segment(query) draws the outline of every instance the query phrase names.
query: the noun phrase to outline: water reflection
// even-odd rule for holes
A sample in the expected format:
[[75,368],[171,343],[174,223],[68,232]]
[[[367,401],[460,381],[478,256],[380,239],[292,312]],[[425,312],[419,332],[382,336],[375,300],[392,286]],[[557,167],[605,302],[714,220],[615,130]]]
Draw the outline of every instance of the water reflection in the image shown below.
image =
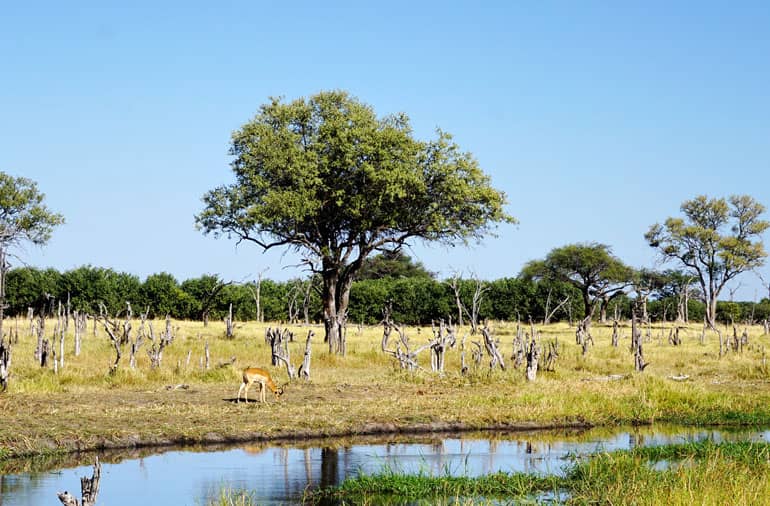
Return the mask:
[[[140,504],[178,504],[203,505],[218,497],[222,488],[255,491],[259,504],[283,504],[297,502],[307,488],[335,485],[352,474],[377,472],[385,468],[411,473],[468,475],[475,476],[496,472],[561,473],[571,456],[595,452],[710,439],[716,442],[740,440],[765,441],[769,434],[764,431],[735,431],[667,427],[641,428],[576,432],[534,432],[530,433],[408,436],[375,439],[368,438],[277,446],[248,445],[237,448],[220,448],[216,451],[176,450],[154,455],[142,453],[99,454],[103,463],[99,504],[114,506]],[[20,461],[0,475],[0,506],[27,506],[56,503],[56,492],[60,490],[79,491],[80,476],[90,475],[94,454],[73,456],[75,461]]]

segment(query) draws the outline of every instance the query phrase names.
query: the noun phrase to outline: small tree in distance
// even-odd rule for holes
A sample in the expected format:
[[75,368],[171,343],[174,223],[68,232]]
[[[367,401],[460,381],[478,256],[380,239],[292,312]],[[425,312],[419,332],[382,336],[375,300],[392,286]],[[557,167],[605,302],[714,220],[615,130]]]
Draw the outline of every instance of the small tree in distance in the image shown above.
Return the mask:
[[732,196],[728,200],[699,196],[682,204],[681,208],[684,218],[669,217],[663,225],[655,223],[644,236],[650,246],[658,250],[665,260],[674,260],[695,277],[700,285],[702,299],[706,306],[706,322],[713,328],[715,324],[717,299],[726,284],[740,274],[762,266],[767,255],[760,236],[770,226],[770,222],[760,219],[765,207],[748,195]]
[[205,207],[195,220],[204,233],[224,234],[255,243],[265,250],[284,246],[301,253],[308,268],[322,278],[321,292],[326,334],[330,352],[345,354],[344,334],[351,284],[371,253],[397,250],[414,238],[453,245],[482,238],[495,222],[514,222],[502,207],[507,203],[504,193],[495,189],[470,153],[461,151],[448,134],[439,131],[436,140],[425,142],[414,139],[407,115],[399,114],[378,119],[371,107],[342,91],[328,91],[287,103],[277,98],[262,106],[256,117],[233,134],[231,151],[236,182],[210,191],[203,198]]
[[520,277],[524,279],[559,281],[569,283],[579,290],[583,299],[584,317],[588,322],[593,317],[598,306],[604,302],[620,295],[631,283],[634,273],[633,269],[623,263],[611,253],[609,246],[597,243],[573,244],[554,249],[542,260],[529,261],[521,271]]

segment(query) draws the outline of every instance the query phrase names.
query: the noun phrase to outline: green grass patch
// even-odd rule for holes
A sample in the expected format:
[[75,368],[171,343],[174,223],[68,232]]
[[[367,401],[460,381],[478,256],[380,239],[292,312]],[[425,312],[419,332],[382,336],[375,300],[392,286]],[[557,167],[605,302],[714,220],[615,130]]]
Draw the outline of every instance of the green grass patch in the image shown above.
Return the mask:
[[[336,487],[319,490],[308,495],[306,501],[315,504],[331,501],[341,504],[479,504],[507,502],[514,504],[528,503],[547,493],[562,497],[567,504],[665,505],[755,505],[770,504],[770,446],[766,443],[719,443],[705,442],[638,448],[634,450],[597,454],[577,460],[569,466],[565,476],[540,476],[522,473],[497,473],[480,477],[409,475],[387,469],[378,474],[351,478]],[[661,462],[667,464],[661,468],[654,465]]]
[[460,504],[473,501],[483,502],[494,499],[513,499],[526,500],[541,492],[557,490],[562,480],[555,477],[538,477],[521,473],[496,473],[480,477],[411,475],[403,474],[391,470],[387,470],[379,474],[359,476],[345,481],[338,487],[322,489],[307,496],[306,500],[311,503],[321,503],[332,501],[348,504],[402,504],[425,500],[429,504],[439,503],[443,500],[460,500]]

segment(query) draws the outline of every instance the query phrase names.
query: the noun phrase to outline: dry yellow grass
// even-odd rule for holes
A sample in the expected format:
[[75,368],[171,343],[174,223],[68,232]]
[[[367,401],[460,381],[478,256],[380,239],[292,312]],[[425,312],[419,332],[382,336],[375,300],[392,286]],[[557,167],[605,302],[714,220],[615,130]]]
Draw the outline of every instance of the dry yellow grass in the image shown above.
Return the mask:
[[[288,380],[284,367],[270,367],[270,351],[264,340],[265,325],[254,323],[237,324],[235,339],[225,339],[223,323],[214,321],[206,327],[197,322],[175,322],[178,337],[164,352],[161,370],[150,369],[146,342],[138,352],[136,369],[129,368],[127,348],[116,373],[108,373],[115,353],[102,328],[94,338],[89,325],[80,357],[72,355],[73,336],[66,337],[65,367],[55,375],[51,367],[42,370],[34,359],[35,339],[23,332],[14,348],[9,391],[0,396],[0,409],[4,419],[0,429],[0,457],[75,449],[179,443],[241,441],[394,431],[633,423],[668,421],[690,424],[770,424],[770,378],[764,359],[764,348],[770,341],[758,327],[749,329],[750,346],[719,359],[717,336],[709,334],[704,345],[700,343],[700,327],[691,326],[682,332],[683,344],[674,348],[667,340],[669,325],[654,325],[644,350],[649,366],[643,374],[633,372],[633,359],[628,349],[630,329],[625,327],[618,349],[610,345],[611,328],[595,324],[592,330],[596,344],[584,357],[574,341],[574,330],[561,323],[542,328],[542,340],[558,338],[562,348],[555,372],[540,372],[536,383],[526,383],[523,371],[513,369],[510,360],[515,324],[495,322],[492,326],[500,342],[509,369],[490,372],[485,362],[462,377],[458,347],[448,351],[445,375],[430,372],[428,351],[421,353],[419,361],[428,371],[402,371],[391,357],[380,352],[381,327],[349,328],[347,357],[330,356],[322,339],[323,329],[315,326],[311,381]],[[280,402],[235,404],[242,368],[249,366],[268,367],[278,384],[288,384]],[[298,366],[301,361],[307,327],[291,326],[298,338],[290,346],[292,361]],[[427,328],[406,330],[415,347],[427,341],[432,332]],[[210,344],[211,370],[201,368],[205,341]],[[680,383],[668,377],[686,375],[690,378]],[[235,356],[234,366],[216,367]],[[608,380],[609,375],[624,375],[620,380]],[[183,384],[189,388],[166,389]]]

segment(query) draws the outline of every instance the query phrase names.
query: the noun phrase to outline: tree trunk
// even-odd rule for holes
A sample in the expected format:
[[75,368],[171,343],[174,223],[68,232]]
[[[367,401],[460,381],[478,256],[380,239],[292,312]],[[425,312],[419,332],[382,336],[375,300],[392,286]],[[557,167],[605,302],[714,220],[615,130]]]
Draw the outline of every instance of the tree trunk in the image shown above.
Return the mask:
[[4,311],[6,304],[5,284],[6,280],[6,275],[10,267],[6,260],[6,252],[4,248],[0,248],[0,338],[4,337],[3,331],[4,315]]
[[4,339],[1,335],[0,338],[0,388],[3,392],[7,390],[10,366],[11,364],[11,348],[10,339],[6,346]]
[[717,299],[716,295],[712,295],[708,301],[706,301],[706,319],[709,327],[716,328],[716,319]]
[[323,294],[325,338],[329,345],[329,353],[336,354],[344,355],[344,325],[345,313],[341,314],[338,305],[337,292],[338,277],[336,271],[333,275],[324,275],[324,289]]
[[324,310],[325,339],[329,344],[329,352],[345,356],[346,352],[346,325],[350,291],[352,284],[352,271],[349,269],[340,276],[338,269],[325,265],[323,276],[323,287],[322,298]]
[[606,323],[607,321],[607,310],[609,303],[609,299],[603,299],[600,306],[600,322],[602,323]]

